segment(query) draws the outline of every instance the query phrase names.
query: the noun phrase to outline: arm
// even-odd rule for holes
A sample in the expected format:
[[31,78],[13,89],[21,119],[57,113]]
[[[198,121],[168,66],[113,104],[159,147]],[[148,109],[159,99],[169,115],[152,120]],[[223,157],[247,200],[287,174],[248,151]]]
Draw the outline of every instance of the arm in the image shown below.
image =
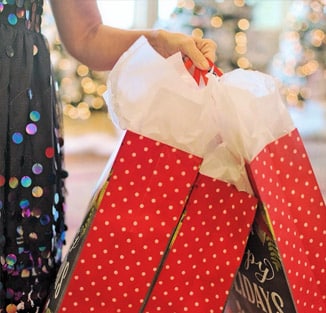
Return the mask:
[[123,52],[127,50],[140,35],[144,35],[155,50],[165,57],[167,57],[179,51],[184,55],[189,57],[197,67],[204,69],[208,68],[206,58],[215,61],[215,57],[216,45],[212,40],[196,38],[179,33],[174,33],[162,30],[125,30],[103,25],[100,13],[97,6],[96,0],[51,0],[52,11],[54,15],[61,40],[64,45],[70,54],[81,62],[90,67],[97,70],[111,70]]

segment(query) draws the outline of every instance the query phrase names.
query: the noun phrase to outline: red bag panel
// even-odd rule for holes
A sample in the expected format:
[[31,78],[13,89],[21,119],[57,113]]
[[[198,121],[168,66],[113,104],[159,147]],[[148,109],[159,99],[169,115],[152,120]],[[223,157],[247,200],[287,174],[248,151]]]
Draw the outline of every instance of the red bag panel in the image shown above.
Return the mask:
[[326,251],[325,247],[326,227],[326,214],[325,205],[306,151],[298,131],[294,130],[289,134],[270,144],[251,162],[248,168],[250,172],[251,180],[256,190],[258,196],[265,205],[270,217],[282,259],[299,313],[314,312],[326,312],[326,267]]
[[103,197],[99,204],[95,215],[89,226],[89,230],[76,264],[73,270],[61,304],[58,312],[78,313],[83,312],[133,312],[138,312],[141,302],[145,295],[173,230],[179,219],[190,191],[197,175],[201,159],[171,147],[133,133],[127,132],[113,164]]
[[148,313],[161,312],[172,312],[176,313],[190,312],[195,313],[212,312],[221,312],[226,301],[227,295],[231,287],[234,276],[241,262],[244,252],[250,228],[255,215],[257,200],[245,192],[240,192],[233,186],[203,175],[199,175],[188,203],[182,225],[168,256],[167,260],[155,286],[153,292],[144,312]]

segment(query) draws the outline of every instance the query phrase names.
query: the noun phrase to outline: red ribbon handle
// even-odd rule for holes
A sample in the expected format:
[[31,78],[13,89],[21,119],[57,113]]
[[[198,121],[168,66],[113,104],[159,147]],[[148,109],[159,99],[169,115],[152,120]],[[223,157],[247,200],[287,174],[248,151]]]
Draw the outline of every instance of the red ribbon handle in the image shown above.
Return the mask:
[[200,84],[201,78],[204,82],[206,86],[208,79],[206,76],[207,73],[210,72],[217,76],[221,77],[223,73],[222,72],[213,62],[207,59],[208,63],[209,61],[210,69],[208,70],[202,70],[196,67],[195,68],[191,59],[187,58],[184,62],[185,66],[190,73],[191,73],[198,85]]

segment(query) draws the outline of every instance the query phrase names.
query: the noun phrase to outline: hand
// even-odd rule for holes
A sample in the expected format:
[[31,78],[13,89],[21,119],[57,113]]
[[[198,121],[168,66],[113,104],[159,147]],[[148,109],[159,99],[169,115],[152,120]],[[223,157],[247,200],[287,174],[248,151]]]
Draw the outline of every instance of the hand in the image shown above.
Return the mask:
[[176,33],[162,30],[155,30],[152,34],[150,42],[154,49],[164,57],[168,57],[178,52],[181,52],[183,56],[191,59],[194,65],[200,69],[206,70],[210,67],[207,59],[215,63],[216,57],[216,51],[217,45],[213,40],[209,39],[205,39],[191,36],[180,33]]

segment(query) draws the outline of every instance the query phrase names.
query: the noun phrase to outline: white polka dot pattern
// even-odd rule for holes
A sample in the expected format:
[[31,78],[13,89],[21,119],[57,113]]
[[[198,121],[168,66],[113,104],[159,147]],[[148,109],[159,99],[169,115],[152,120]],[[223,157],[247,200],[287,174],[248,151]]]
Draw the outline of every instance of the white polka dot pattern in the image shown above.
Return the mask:
[[201,159],[181,151],[138,135],[128,131],[114,161],[108,180],[108,184],[104,195],[98,207],[78,259],[76,266],[72,271],[70,280],[58,312],[78,313],[83,312],[124,312],[138,312],[147,290],[174,228],[182,213],[187,198],[198,173]]
[[325,245],[326,227],[326,214],[325,205],[309,160],[298,131],[295,130],[289,134],[270,144],[250,163],[250,171],[259,197],[266,205],[272,224],[282,259],[297,308],[299,313],[314,312],[326,312],[326,249]]
[[221,312],[226,301],[228,292],[232,285],[233,278],[240,264],[244,252],[249,230],[255,215],[257,200],[246,193],[237,191],[234,186],[200,175],[191,194],[182,226],[168,256],[164,267],[153,290],[152,296],[144,312],[148,313],[159,312],[188,312],[195,313],[212,312]]

